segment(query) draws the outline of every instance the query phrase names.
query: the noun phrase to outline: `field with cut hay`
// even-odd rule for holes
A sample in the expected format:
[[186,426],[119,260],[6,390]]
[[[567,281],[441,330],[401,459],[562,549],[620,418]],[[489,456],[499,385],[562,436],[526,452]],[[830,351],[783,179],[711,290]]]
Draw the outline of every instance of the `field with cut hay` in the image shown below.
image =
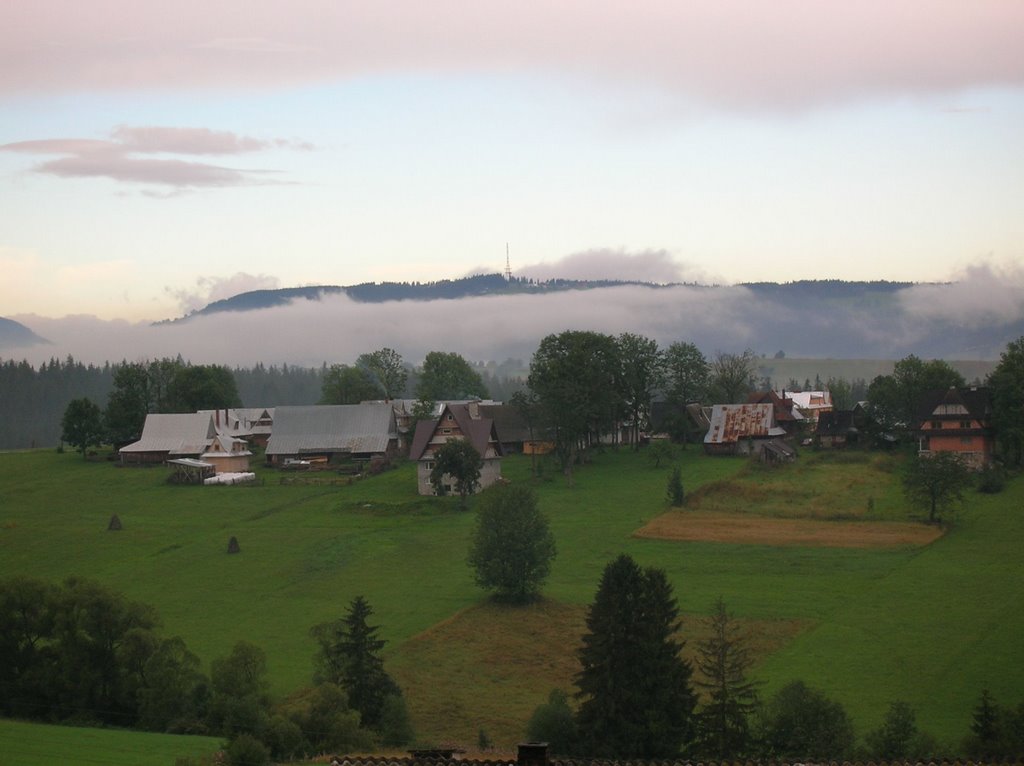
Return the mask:
[[[166,635],[181,635],[207,666],[243,638],[265,649],[273,694],[283,695],[310,682],[314,647],[308,628],[341,615],[354,595],[366,596],[387,643],[384,660],[407,693],[420,741],[474,744],[481,729],[501,748],[522,738],[527,717],[555,686],[570,690],[584,614],[605,564],[622,552],[668,573],[684,615],[683,635],[691,647],[718,596],[749,630],[758,657],[754,672],[769,693],[796,678],[823,689],[846,705],[860,733],[877,726],[890,700],[903,699],[916,708],[920,726],[955,740],[967,730],[971,708],[984,687],[1006,704],[1017,704],[1024,685],[1024,571],[1018,554],[1024,535],[1024,480],[1014,479],[1000,496],[969,494],[965,509],[943,537],[897,544],[836,547],[812,536],[797,541],[795,529],[829,528],[841,536],[878,526],[934,535],[905,504],[898,484],[900,457],[860,453],[830,454],[805,451],[795,464],[768,470],[739,458],[711,458],[692,447],[676,455],[689,501],[680,523],[669,524],[665,499],[669,466],[655,468],[644,453],[608,450],[579,468],[571,485],[546,463],[535,488],[559,550],[542,602],[521,609],[489,603],[465,563],[474,517],[450,498],[419,498],[412,464],[347,486],[280,485],[277,472],[259,468],[260,482],[250,487],[168,486],[164,469],[123,469],[51,451],[0,453],[0,577],[22,575],[56,581],[73,574],[91,577],[159,610]],[[528,458],[506,459],[503,473],[513,482],[531,482]],[[743,538],[736,524],[711,536],[712,519],[744,518],[761,531]],[[666,527],[681,528],[702,524],[704,537],[664,539]],[[237,536],[242,553],[228,556],[227,542]],[[106,531],[113,513],[123,522],[121,532]],[[0,753],[13,736],[0,728]],[[636,535],[644,529],[662,529],[656,537]]]
[[833,547],[848,548],[881,548],[928,545],[942,535],[942,527],[903,522],[829,521],[810,519],[776,518],[747,514],[700,511],[673,511],[657,517],[636,532],[636,537],[676,541],[734,543],[749,545]]

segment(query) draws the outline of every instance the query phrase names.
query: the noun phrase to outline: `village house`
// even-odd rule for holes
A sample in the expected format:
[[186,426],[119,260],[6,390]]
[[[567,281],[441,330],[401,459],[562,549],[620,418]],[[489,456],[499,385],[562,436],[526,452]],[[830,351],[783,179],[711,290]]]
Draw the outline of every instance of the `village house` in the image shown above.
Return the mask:
[[781,395],[791,401],[802,415],[813,424],[817,422],[821,414],[833,411],[833,405],[830,391],[813,391],[791,392],[783,391]]
[[710,455],[755,455],[767,462],[793,459],[796,454],[794,449],[783,441],[786,431],[775,422],[775,406],[771,403],[751,404],[717,404],[712,407],[709,428],[704,438],[704,451]]
[[265,452],[268,465],[283,466],[288,461],[301,460],[335,464],[351,460],[387,460],[398,452],[399,436],[393,406],[387,403],[366,403],[355,405],[284,406],[275,408],[273,430]]
[[952,387],[944,391],[933,391],[923,397],[917,426],[914,432],[918,435],[919,456],[926,457],[942,452],[955,453],[972,469],[979,470],[991,464],[995,446],[994,431],[991,423],[992,405],[991,389],[984,387],[972,387],[960,388]]
[[784,390],[780,393],[772,390],[761,392],[756,392],[749,395],[747,404],[770,404],[773,408],[774,423],[785,431],[786,435],[796,436],[803,430],[806,420],[805,415],[797,405],[793,394]]
[[819,413],[815,434],[821,447],[833,448],[842,447],[858,441],[860,436],[860,429],[858,425],[859,410],[832,410]]
[[198,458],[206,451],[217,434],[213,416],[209,412],[203,413],[168,414],[150,413],[146,418],[140,440],[119,449],[119,455],[122,465],[161,464],[170,459],[183,458]]
[[[493,419],[484,416],[478,403],[470,402],[466,404],[444,404],[436,419],[422,420],[417,424],[410,452],[410,459],[417,461],[417,481],[419,494],[424,495],[436,494],[429,478],[434,466],[432,457],[439,447],[453,439],[467,439],[481,456],[483,460],[478,487],[478,491],[493,485],[501,478],[501,461],[504,451]],[[451,483],[448,476],[446,483]]]
[[216,474],[249,472],[252,453],[247,442],[242,439],[218,433],[212,440],[204,453],[200,456],[200,460],[213,466]]

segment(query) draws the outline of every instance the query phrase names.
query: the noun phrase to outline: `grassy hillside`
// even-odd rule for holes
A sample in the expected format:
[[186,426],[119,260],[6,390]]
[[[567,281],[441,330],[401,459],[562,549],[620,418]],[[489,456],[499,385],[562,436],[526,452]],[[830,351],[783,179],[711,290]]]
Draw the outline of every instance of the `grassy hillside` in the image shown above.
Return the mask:
[[[51,452],[0,453],[0,577],[18,573],[55,580],[74,573],[94,577],[160,609],[167,634],[180,634],[207,663],[242,637],[266,649],[274,691],[281,694],[308,682],[313,650],[308,627],[340,615],[353,595],[365,594],[388,641],[387,662],[406,690],[421,739],[473,743],[482,727],[498,745],[509,745],[522,737],[525,719],[553,686],[570,687],[584,611],[606,562],[623,551],[667,571],[677,591],[691,645],[719,594],[752,631],[761,679],[769,691],[796,677],[823,688],[846,704],[861,732],[878,724],[889,701],[901,697],[917,707],[920,725],[955,742],[967,729],[970,707],[986,686],[1003,702],[1016,704],[1024,684],[1024,652],[1014,638],[1024,633],[1024,572],[1016,549],[1024,534],[1024,482],[1017,480],[1000,496],[974,496],[952,531],[926,547],[855,548],[675,541],[633,535],[663,512],[667,468],[655,469],[643,455],[608,451],[580,470],[572,487],[549,468],[537,488],[560,549],[542,604],[519,610],[489,605],[464,563],[473,517],[448,499],[418,498],[411,464],[350,486],[280,486],[277,472],[260,473],[266,483],[253,487],[172,487],[163,469],[127,470]],[[706,457],[692,447],[680,455],[684,485],[703,513],[752,515],[765,519],[810,517],[873,524],[913,520],[903,502],[890,458],[804,454],[797,464],[775,470],[756,469],[743,459]],[[529,481],[529,459],[507,459],[504,473],[514,481]],[[125,526],[122,532],[106,532],[107,521],[116,511]],[[237,535],[243,553],[226,555],[229,536]]]
[[190,757],[198,760],[210,756],[221,748],[221,739],[206,737],[169,735],[118,730],[66,727],[10,721],[0,719],[0,761],[6,766],[52,766],[56,764],[102,764],[106,766],[174,766],[177,759]]

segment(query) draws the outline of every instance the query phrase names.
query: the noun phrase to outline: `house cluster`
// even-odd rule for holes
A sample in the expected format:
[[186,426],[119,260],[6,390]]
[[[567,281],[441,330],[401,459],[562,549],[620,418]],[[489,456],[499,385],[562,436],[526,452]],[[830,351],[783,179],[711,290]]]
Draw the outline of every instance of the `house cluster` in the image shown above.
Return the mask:
[[[184,483],[227,483],[248,474],[255,444],[263,448],[266,465],[284,469],[333,468],[372,471],[389,463],[394,457],[407,453],[418,465],[418,487],[421,494],[435,494],[430,479],[435,451],[449,439],[468,439],[484,459],[479,488],[486,488],[501,479],[501,459],[509,448],[522,449],[529,436],[512,408],[493,401],[439,402],[430,418],[414,422],[412,415],[413,400],[396,400],[388,402],[365,402],[355,405],[326,405],[208,410],[184,414],[148,414],[139,440],[118,450],[122,466],[165,464],[172,468],[175,480]],[[519,441],[501,442],[497,422],[506,423],[505,437]]]
[[[705,432],[704,447],[707,454],[751,454],[769,462],[793,459],[796,455],[792,444],[817,442],[822,447],[837,448],[856,443],[862,438],[870,417],[868,405],[863,401],[850,410],[834,410],[829,391],[794,392],[768,391],[751,394],[747,403],[718,405],[711,407],[690,406],[687,411],[691,421]],[[992,424],[992,397],[989,388],[975,386],[928,392],[922,397],[916,422],[912,424],[911,431],[917,438],[919,456],[926,457],[941,451],[955,453],[970,467],[979,470],[990,464],[994,454],[995,434]],[[883,433],[881,439],[893,438]]]
[[[372,471],[404,453],[417,462],[417,481],[420,494],[435,494],[430,478],[437,449],[451,439],[467,439],[484,459],[478,488],[486,488],[501,479],[501,458],[510,451],[541,452],[551,448],[543,439],[534,439],[514,408],[491,401],[454,401],[438,403],[429,418],[414,421],[412,399],[344,405],[292,406],[206,410],[191,414],[148,414],[140,440],[119,449],[122,465],[169,464],[180,482],[228,483],[250,475],[251,446],[262,447],[267,465],[284,469],[323,467]],[[823,447],[842,447],[860,440],[869,414],[863,402],[850,410],[834,410],[829,391],[794,392],[786,391],[754,392],[744,404],[688,405],[686,415],[703,436],[707,454],[752,455],[765,462],[786,462],[796,457],[795,444],[816,441]],[[922,457],[941,452],[955,452],[976,470],[990,464],[994,451],[991,393],[986,387],[968,387],[928,393],[922,400],[919,417],[913,428]]]

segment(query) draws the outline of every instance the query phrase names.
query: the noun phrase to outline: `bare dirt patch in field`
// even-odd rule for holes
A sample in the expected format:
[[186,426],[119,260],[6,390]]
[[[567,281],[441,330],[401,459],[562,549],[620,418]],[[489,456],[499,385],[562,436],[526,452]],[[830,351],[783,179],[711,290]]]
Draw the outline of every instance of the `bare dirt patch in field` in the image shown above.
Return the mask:
[[676,511],[661,515],[634,533],[634,537],[668,540],[783,546],[792,545],[817,547],[880,548],[922,546],[929,544],[942,535],[940,527],[916,523],[896,522],[826,521],[807,519],[780,518],[702,511]]

